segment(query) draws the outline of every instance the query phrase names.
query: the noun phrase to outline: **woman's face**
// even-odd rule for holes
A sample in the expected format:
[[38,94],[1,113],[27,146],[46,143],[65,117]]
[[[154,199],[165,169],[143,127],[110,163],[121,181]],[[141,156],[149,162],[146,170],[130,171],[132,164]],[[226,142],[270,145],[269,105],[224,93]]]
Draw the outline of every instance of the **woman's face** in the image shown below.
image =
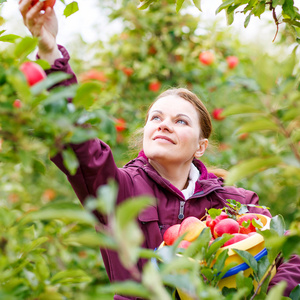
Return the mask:
[[144,128],[143,149],[150,162],[153,161],[162,165],[175,163],[179,165],[182,163],[190,163],[195,156],[197,157],[203,154],[207,145],[207,139],[200,139],[200,133],[199,116],[193,104],[178,96],[170,95],[157,100],[150,109],[148,119]]

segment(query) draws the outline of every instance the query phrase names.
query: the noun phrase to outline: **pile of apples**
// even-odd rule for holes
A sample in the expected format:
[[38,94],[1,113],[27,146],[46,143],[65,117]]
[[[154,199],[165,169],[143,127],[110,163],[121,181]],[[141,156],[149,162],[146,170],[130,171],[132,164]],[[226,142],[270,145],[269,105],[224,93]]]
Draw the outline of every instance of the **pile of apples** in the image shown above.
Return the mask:
[[[259,217],[255,214],[248,213],[241,215],[237,215],[235,219],[229,216],[229,215],[222,211],[216,218],[212,219],[210,215],[207,216],[205,221],[201,221],[201,220],[195,217],[191,216],[183,220],[181,224],[177,224],[173,225],[166,230],[163,236],[164,243],[169,246],[174,244],[177,239],[185,233],[183,240],[179,243],[178,248],[186,248],[199,236],[203,229],[209,227],[212,235],[211,243],[217,238],[222,236],[224,234],[230,234],[234,236],[222,246],[225,247],[243,240],[256,233],[256,230],[259,226]],[[258,220],[257,223],[252,220]]]

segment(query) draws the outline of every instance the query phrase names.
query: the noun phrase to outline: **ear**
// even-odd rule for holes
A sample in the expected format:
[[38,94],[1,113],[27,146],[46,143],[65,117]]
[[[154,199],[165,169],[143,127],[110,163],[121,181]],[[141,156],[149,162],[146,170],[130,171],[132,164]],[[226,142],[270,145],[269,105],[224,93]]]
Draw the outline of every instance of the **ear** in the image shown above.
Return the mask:
[[199,147],[195,153],[195,155],[193,155],[197,158],[201,157],[204,153],[207,147],[209,142],[208,143],[208,139],[202,139],[200,140],[199,141]]

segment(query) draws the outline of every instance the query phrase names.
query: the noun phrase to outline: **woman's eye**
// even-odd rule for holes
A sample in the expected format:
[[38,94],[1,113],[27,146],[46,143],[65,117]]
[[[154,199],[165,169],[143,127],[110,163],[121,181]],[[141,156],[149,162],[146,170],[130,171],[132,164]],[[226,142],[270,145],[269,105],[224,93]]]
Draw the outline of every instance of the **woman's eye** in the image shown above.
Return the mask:
[[184,120],[181,119],[176,122],[182,124],[187,125],[187,122]]
[[151,117],[151,120],[160,120],[159,116],[155,116],[155,115]]

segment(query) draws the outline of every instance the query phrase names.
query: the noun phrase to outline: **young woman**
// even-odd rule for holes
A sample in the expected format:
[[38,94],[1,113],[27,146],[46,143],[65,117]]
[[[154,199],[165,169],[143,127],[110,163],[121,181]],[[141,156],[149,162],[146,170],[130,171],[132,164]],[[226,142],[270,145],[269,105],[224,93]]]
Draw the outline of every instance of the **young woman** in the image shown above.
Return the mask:
[[[204,164],[199,159],[205,152],[212,129],[210,116],[206,108],[196,95],[184,88],[167,90],[160,95],[151,106],[147,114],[143,134],[143,149],[136,158],[131,161],[122,168],[116,166],[111,150],[103,141],[97,139],[74,145],[70,145],[77,156],[80,165],[75,175],[71,175],[65,168],[60,153],[51,160],[65,173],[79,199],[83,203],[89,194],[95,196],[98,188],[108,182],[111,177],[118,183],[119,188],[117,198],[117,204],[131,197],[146,195],[156,198],[156,205],[150,207],[138,216],[138,221],[145,238],[143,247],[153,249],[161,244],[163,234],[167,228],[174,224],[179,223],[188,216],[203,217],[207,208],[224,208],[227,199],[234,199],[245,204],[258,204],[258,196],[253,192],[239,188],[224,186],[223,179],[208,171]],[[44,14],[40,12],[43,3],[38,2],[35,6],[31,7],[31,0],[21,0],[19,6],[25,24],[33,35],[39,38],[39,57],[49,62],[52,66],[47,72],[63,71],[74,75],[64,85],[76,83],[76,78],[68,63],[69,55],[65,48],[56,44],[56,36],[58,31],[57,20],[53,9],[48,8]],[[286,296],[300,281],[300,258],[294,255],[288,263],[281,264],[277,269],[277,273],[270,284],[270,288],[282,280],[287,281]],[[103,258],[110,281],[121,281],[132,279],[131,274],[122,266],[116,252],[101,248]],[[250,207],[250,211],[270,215],[267,210]],[[107,223],[106,217],[96,212],[97,219],[103,224]],[[139,260],[137,267],[141,270],[146,260]],[[116,295],[113,299],[138,299]]]

